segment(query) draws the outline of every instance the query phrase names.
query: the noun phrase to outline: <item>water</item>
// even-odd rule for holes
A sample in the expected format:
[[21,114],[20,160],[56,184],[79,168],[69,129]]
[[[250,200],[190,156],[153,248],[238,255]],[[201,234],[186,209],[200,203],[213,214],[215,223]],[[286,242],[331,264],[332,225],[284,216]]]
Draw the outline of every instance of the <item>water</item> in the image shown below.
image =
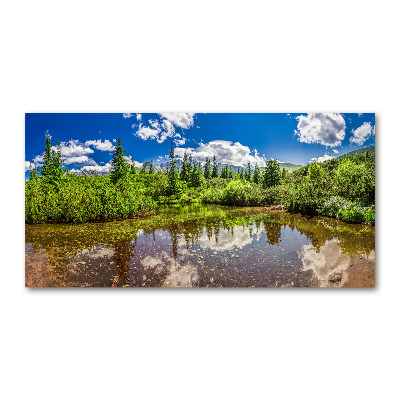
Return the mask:
[[321,217],[308,218],[279,211],[261,212],[254,209],[208,205],[161,207],[156,214],[143,219],[102,223],[89,223],[78,225],[54,224],[26,225],[25,241],[26,269],[26,286],[31,287],[258,287],[370,287],[375,285],[375,228],[364,225],[344,223],[333,219]]

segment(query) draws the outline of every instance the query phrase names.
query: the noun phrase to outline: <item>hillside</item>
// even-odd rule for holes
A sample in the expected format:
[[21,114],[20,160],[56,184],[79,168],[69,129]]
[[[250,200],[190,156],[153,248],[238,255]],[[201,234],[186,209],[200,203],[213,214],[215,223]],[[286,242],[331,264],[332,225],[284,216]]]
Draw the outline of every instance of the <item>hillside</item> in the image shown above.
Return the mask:
[[292,172],[302,167],[302,165],[298,165],[290,163],[280,163],[280,165],[281,171],[284,167],[287,172]]
[[336,158],[341,159],[347,157],[353,156],[359,154],[363,154],[368,151],[371,155],[375,155],[375,146],[371,146],[369,147],[365,147],[361,149],[355,150],[345,154],[338,157]]

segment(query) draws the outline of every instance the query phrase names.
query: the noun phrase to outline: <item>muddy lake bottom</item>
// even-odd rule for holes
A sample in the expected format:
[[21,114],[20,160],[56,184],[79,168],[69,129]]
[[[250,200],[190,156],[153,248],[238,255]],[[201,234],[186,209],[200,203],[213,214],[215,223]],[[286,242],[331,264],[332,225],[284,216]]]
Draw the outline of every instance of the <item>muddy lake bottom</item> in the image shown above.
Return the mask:
[[211,205],[163,206],[155,214],[139,220],[120,221],[104,223],[25,225],[25,283],[27,287],[375,287],[375,227],[357,224],[347,224],[337,220],[323,217],[306,218],[300,215],[280,211],[260,212],[253,209]]

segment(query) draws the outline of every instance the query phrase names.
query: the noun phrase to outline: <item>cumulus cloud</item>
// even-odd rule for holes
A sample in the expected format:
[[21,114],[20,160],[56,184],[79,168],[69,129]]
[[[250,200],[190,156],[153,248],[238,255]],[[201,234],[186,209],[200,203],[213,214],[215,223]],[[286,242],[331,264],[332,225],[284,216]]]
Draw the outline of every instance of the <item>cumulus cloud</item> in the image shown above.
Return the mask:
[[154,128],[143,126],[140,123],[139,128],[135,134],[135,135],[144,140],[151,139],[157,139],[161,130],[160,128]]
[[338,113],[322,113],[312,114],[312,113],[305,116],[302,115],[295,118],[298,120],[297,130],[294,133],[299,136],[298,141],[310,144],[314,143],[318,143],[326,146],[335,147],[340,145],[345,136],[345,127],[346,129],[345,121],[342,115]]
[[103,143],[100,138],[99,140],[90,140],[85,142],[85,145],[88,146],[92,146],[101,151],[113,151],[115,148],[109,140],[105,140]]
[[142,120],[142,114],[138,113],[137,112],[136,117],[138,121]]
[[194,118],[195,113],[159,113],[159,115],[172,123],[176,126],[180,127],[184,129],[187,129],[193,126]]
[[336,154],[340,153],[339,152],[338,150],[334,149],[333,148],[333,152]]
[[143,166],[143,163],[137,162],[139,161],[134,161],[132,160],[132,156],[123,156],[123,157],[127,162],[127,163],[131,165],[134,164],[135,166],[135,167],[139,168]]
[[132,117],[134,114],[132,113],[123,113],[123,117],[126,118],[124,119]]
[[104,165],[93,165],[85,166],[80,169],[71,169],[71,172],[77,172],[85,170],[89,171],[104,172],[108,173],[110,171],[111,167],[111,163],[109,162]]
[[31,168],[29,167],[35,168],[36,164],[35,166],[35,163],[27,161],[25,161],[25,172],[29,170]]
[[249,162],[253,165],[258,164],[258,166],[265,166],[266,159],[264,157],[260,157],[257,150],[251,151],[249,147],[243,145],[238,142],[234,143],[230,141],[220,140],[215,140],[208,143],[200,143],[197,148],[176,148],[175,153],[177,157],[182,158],[185,152],[192,155],[192,157],[201,162],[205,162],[206,158],[213,159],[215,154],[218,163],[235,165],[236,166],[245,166]]
[[[175,127],[183,129],[188,129],[193,126],[194,117],[195,113],[159,113],[160,119],[150,119],[147,125],[140,123],[138,128],[134,135],[144,140],[155,140],[159,143],[163,143],[168,137],[180,139],[179,145],[184,144],[181,134],[177,133]],[[142,121],[142,116],[138,114],[137,119]],[[134,124],[131,128],[135,128],[138,126]]]
[[[68,157],[77,156],[82,156],[88,154],[94,153],[94,152],[91,148],[79,143],[78,140],[71,140],[68,142],[61,142],[60,147],[60,149],[62,156]],[[53,150],[57,150],[57,147],[53,146],[52,147]]]
[[336,157],[326,154],[325,155],[320,157],[314,158],[312,158],[310,162],[316,162],[320,163],[327,160],[331,159],[336,158]]
[[360,127],[355,130],[352,130],[353,135],[350,139],[350,143],[354,143],[358,145],[361,145],[365,143],[371,136],[371,135],[375,135],[375,127],[372,127],[370,123],[368,122],[364,122]]
[[90,160],[94,162],[94,160],[90,159],[86,156],[79,156],[77,157],[69,157],[65,158],[65,164],[67,165],[75,163],[82,163],[90,161]]
[[176,145],[176,146],[180,146],[184,145],[187,140],[186,138],[181,138],[183,139],[175,139],[174,142]]

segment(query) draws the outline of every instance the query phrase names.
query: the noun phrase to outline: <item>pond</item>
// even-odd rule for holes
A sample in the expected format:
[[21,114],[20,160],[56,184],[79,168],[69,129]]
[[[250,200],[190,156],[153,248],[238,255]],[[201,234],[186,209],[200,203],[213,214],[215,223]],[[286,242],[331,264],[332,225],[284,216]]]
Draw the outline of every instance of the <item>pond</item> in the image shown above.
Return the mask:
[[337,220],[323,217],[309,218],[280,211],[262,211],[252,208],[244,208],[210,205],[162,206],[155,214],[141,219],[102,223],[25,225],[25,283],[27,287],[375,287],[375,227],[358,224],[347,224]]

